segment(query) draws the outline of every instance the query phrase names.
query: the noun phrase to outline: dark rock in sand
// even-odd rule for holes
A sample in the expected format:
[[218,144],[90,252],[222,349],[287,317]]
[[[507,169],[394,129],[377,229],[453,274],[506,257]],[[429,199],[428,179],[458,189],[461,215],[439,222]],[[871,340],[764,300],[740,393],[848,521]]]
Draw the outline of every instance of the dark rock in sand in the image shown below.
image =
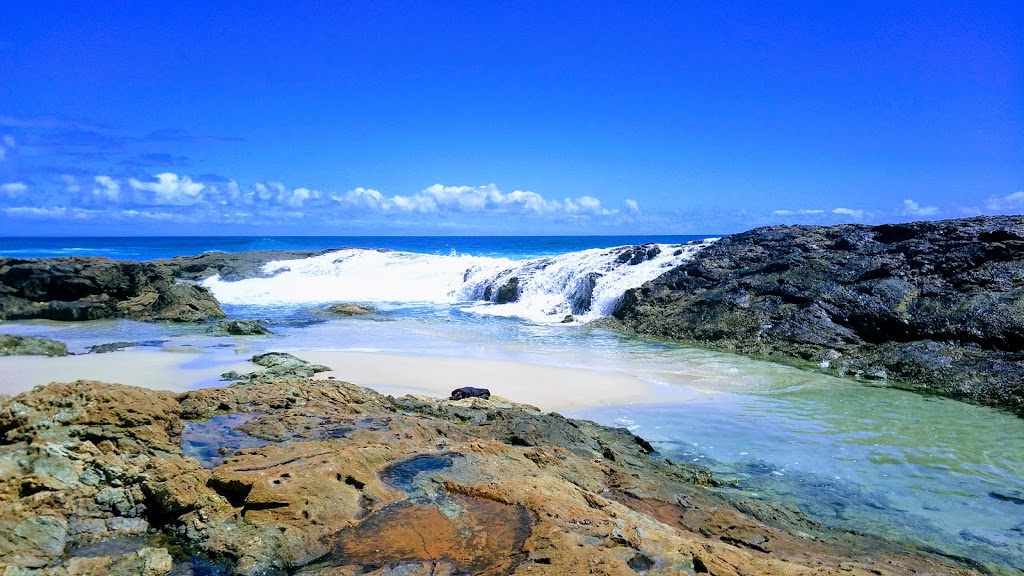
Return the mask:
[[68,356],[67,346],[63,343],[52,339],[41,337],[0,335],[0,356],[25,355],[52,356]]
[[149,340],[147,341],[137,341],[133,342],[123,341],[91,346],[88,350],[88,353],[108,353],[122,350],[134,347],[160,347],[166,340]]
[[193,284],[177,282],[170,272],[154,264],[112,260],[104,258],[76,258],[26,259],[0,258],[0,320],[43,318],[55,320],[91,320],[105,318],[120,318],[190,322],[225,317],[224,312],[207,289]]
[[245,374],[233,370],[220,375],[223,380],[271,381],[292,378],[301,378],[310,377],[317,373],[331,371],[332,368],[322,365],[310,363],[291,354],[274,352],[252,356],[251,361],[265,369]]
[[978,400],[1018,409],[1024,408],[1024,216],[1005,216],[889,225],[775,226],[727,236],[696,254],[691,260],[639,288],[626,293],[615,316],[631,330],[746,354],[811,362],[825,372],[882,380],[954,397]]
[[[673,464],[652,454],[647,443],[630,433],[500,400],[453,402],[409,396],[395,399],[347,383],[291,378],[249,382],[181,394],[92,382],[51,384],[0,403],[0,569],[12,574],[191,574],[186,565],[170,566],[169,545],[182,545],[220,562],[207,573],[246,575],[287,574],[326,576],[365,574],[670,574],[693,573],[695,568],[715,574],[920,574],[977,575],[953,561],[895,543],[806,524],[796,534],[744,514],[704,487],[715,483],[705,468]],[[233,415],[247,435],[266,441],[268,445],[240,447],[209,471],[180,450],[187,419]],[[145,543],[128,551],[104,544],[133,538]],[[102,556],[76,558],[75,551],[103,549]],[[274,365],[287,359],[263,356],[260,362]],[[219,438],[194,438],[215,446]],[[165,534],[162,544],[151,531]]]
[[490,399],[490,391],[484,388],[468,387],[462,387],[452,391],[450,397],[451,400],[461,400],[467,398],[473,398]]
[[244,335],[268,335],[273,334],[261,321],[255,320],[222,320],[207,328],[206,333],[233,335],[237,336]]
[[323,310],[323,313],[334,316],[344,317],[370,315],[376,311],[370,307],[352,303],[337,303],[329,306]]

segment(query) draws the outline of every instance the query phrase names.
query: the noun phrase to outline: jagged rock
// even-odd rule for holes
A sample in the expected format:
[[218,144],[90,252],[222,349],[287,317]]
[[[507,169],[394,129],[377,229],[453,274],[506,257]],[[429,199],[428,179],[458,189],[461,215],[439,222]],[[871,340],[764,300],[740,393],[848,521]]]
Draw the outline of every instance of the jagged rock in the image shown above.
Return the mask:
[[620,253],[616,260],[621,263],[629,265],[636,265],[654,258],[661,253],[661,248],[655,244],[643,244],[645,245],[634,246]]
[[90,346],[87,353],[108,353],[123,350],[127,348],[138,347],[160,347],[166,340],[147,340],[145,341],[137,341],[131,342],[127,341],[123,341]]
[[512,276],[505,284],[498,288],[494,302],[497,304],[505,304],[514,302],[518,300],[520,294],[519,289],[519,277]]
[[328,306],[323,311],[325,314],[344,317],[368,315],[372,314],[376,311],[372,307],[350,303],[340,303]]
[[91,320],[105,318],[128,318],[140,320],[162,320],[188,322],[225,317],[224,312],[208,290],[198,285],[177,282],[167,270],[152,264],[96,258],[74,258],[22,259],[0,258],[0,320],[43,318],[55,320]]
[[198,281],[218,274],[224,281],[235,281],[248,278],[269,277],[284,270],[282,269],[268,271],[264,270],[265,265],[271,261],[309,258],[327,253],[332,250],[259,250],[233,253],[212,251],[198,255],[178,256],[168,259],[154,259],[152,263],[174,277]]
[[[0,567],[12,574],[79,574],[83,572],[161,574],[169,572],[166,544],[146,545],[127,553],[75,558],[69,551],[124,535],[151,538],[149,528],[223,563],[226,572],[241,575],[286,573],[323,576],[345,574],[631,574],[672,575],[702,570],[717,574],[887,573],[978,574],[944,559],[894,543],[804,523],[797,535],[744,514],[704,487],[716,481],[706,469],[670,463],[629,431],[561,417],[500,399],[451,401],[408,396],[396,399],[342,382],[294,378],[248,382],[178,395],[118,385],[82,382],[44,386],[0,403]],[[206,470],[178,448],[189,433],[182,420],[246,412],[238,431],[266,441],[267,446],[242,448],[213,470]]]
[[206,333],[234,335],[269,335],[274,333],[264,326],[263,322],[256,320],[235,320],[223,320],[218,322],[206,329]]
[[678,267],[626,294],[615,316],[630,330],[748,354],[807,361],[823,371],[890,381],[946,395],[989,402],[1024,410],[1024,216],[1005,216],[890,225],[774,226],[724,237]]
[[302,359],[286,353],[271,352],[251,357],[251,361],[265,369],[245,374],[241,374],[236,371],[231,371],[220,375],[225,380],[255,380],[264,381],[280,379],[310,377],[317,373],[331,371],[332,368],[322,365],[310,363]]
[[49,338],[25,336],[0,335],[0,356],[21,355],[68,356],[67,346],[63,343]]

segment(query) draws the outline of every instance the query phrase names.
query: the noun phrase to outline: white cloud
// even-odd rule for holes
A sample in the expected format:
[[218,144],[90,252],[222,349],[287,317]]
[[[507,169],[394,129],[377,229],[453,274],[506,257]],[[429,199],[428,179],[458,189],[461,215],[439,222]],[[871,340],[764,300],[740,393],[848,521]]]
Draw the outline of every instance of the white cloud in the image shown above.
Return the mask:
[[161,205],[186,205],[193,204],[201,200],[201,193],[207,186],[200,182],[193,182],[189,176],[182,176],[172,173],[155,174],[156,182],[143,182],[133,178],[128,180],[131,187],[137,191],[148,192],[152,193],[152,197],[148,199],[149,203]]
[[903,202],[903,214],[907,215],[924,217],[928,216],[932,216],[938,213],[938,208],[933,206],[929,207],[923,207],[912,199],[905,199]]
[[101,200],[106,200],[112,202],[117,202],[120,197],[120,184],[110,176],[100,175],[93,178],[98,186],[93,186],[92,193],[95,198]]
[[1024,208],[1024,191],[1018,191],[1005,196],[998,197],[994,196],[990,197],[986,200],[985,207],[988,211],[995,212],[1018,211]]
[[638,204],[636,200],[627,198],[623,201],[627,208],[627,211],[631,214],[640,214],[641,211]]
[[[537,192],[517,190],[505,194],[494,184],[474,187],[468,186],[445,186],[441,184],[434,184],[415,194],[387,196],[374,189],[360,187],[341,195],[331,195],[330,199],[344,206],[373,211],[390,211],[410,213],[511,213],[543,215],[547,214],[588,215],[606,216],[618,213],[618,210],[605,209],[597,198],[586,196],[562,201],[547,199]],[[633,200],[633,208],[639,213],[639,208]]]
[[852,209],[840,207],[832,210],[831,213],[838,215],[847,216],[855,220],[859,220],[863,218],[866,213],[862,210]]
[[68,210],[64,208],[23,207],[12,207],[3,209],[7,216],[37,218],[63,218],[68,214]]
[[5,135],[0,141],[0,161],[5,160],[7,155],[7,151],[14,148],[16,143],[14,137],[9,135]]
[[64,183],[65,187],[65,191],[76,194],[80,192],[81,188],[78,182],[77,178],[72,175],[68,174],[63,174],[58,177],[59,180]]
[[28,190],[28,186],[21,182],[14,182],[10,183],[7,183],[0,185],[0,191],[9,196],[15,196],[23,193]]
[[776,210],[771,213],[777,216],[800,215],[818,215],[826,213],[824,210],[816,209],[802,209],[800,210]]

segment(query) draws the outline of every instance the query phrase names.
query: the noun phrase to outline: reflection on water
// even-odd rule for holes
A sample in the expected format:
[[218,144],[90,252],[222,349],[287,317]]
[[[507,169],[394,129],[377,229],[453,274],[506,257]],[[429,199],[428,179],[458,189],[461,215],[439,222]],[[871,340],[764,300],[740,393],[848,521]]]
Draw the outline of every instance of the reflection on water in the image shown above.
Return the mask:
[[529,324],[506,318],[484,317],[458,311],[454,306],[382,306],[370,317],[330,319],[304,309],[228,308],[231,316],[267,319],[275,338],[254,338],[207,335],[197,326],[110,321],[69,324],[47,322],[3,323],[1,332],[47,336],[67,342],[74,351],[83,352],[91,345],[116,341],[167,340],[162,349],[196,355],[186,368],[234,362],[265,351],[353,350],[506,360],[619,372],[643,378],[655,385],[650,403],[579,411],[571,415],[627,427],[657,445],[660,451],[708,465],[737,483],[726,491],[738,497],[777,499],[800,509],[824,524],[896,538],[909,538],[945,552],[1024,571],[1024,420],[1007,413],[950,400],[876,387],[735,356],[620,335],[588,327]]

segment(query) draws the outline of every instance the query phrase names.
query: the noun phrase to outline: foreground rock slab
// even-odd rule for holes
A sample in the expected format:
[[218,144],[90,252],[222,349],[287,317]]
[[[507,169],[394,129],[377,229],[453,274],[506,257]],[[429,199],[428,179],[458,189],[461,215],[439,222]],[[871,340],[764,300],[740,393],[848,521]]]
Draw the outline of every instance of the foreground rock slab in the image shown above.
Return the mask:
[[[41,387],[0,404],[0,562],[8,574],[80,574],[86,565],[103,574],[189,574],[199,557],[234,574],[297,574],[315,576],[410,574],[713,574],[718,576],[748,574],[932,574],[963,575],[979,573],[927,553],[869,537],[826,530],[791,510],[774,510],[764,516],[788,519],[769,523],[742,512],[707,489],[717,481],[707,470],[660,458],[648,443],[626,431],[562,417],[496,398],[453,401],[409,396],[395,399],[347,383],[301,378],[253,381],[178,395],[127,386],[84,381]],[[204,448],[198,460],[181,453],[183,443]],[[125,539],[142,543],[122,550],[101,545]],[[96,548],[104,551],[86,558],[74,552]],[[239,441],[242,436],[259,440],[259,446]],[[234,430],[223,433],[225,420]]]
[[808,362],[827,372],[893,382],[949,396],[977,400],[1024,411],[1024,216],[1006,216],[874,226],[775,226],[723,237],[683,265],[626,294],[616,316],[627,328],[639,332],[751,355]]

